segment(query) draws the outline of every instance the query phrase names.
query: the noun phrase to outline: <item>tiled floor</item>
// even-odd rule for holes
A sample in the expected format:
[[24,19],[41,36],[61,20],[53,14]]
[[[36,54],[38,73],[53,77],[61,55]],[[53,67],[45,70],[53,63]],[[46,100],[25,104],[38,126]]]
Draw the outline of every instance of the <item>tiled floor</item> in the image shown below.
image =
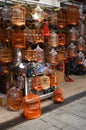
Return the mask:
[[[77,76],[73,75],[72,77],[74,81],[75,82],[69,82],[71,83],[64,81],[60,83],[59,84],[59,88],[63,91],[64,97],[65,98],[69,97],[82,92],[86,91],[86,75],[82,76]],[[1,107],[0,105],[0,123],[11,120],[12,119],[20,116],[22,112],[22,110],[20,111],[15,111],[17,112],[11,111],[10,111],[5,107]],[[50,104],[51,102],[52,104],[52,100],[44,99],[46,100],[41,102],[41,106],[43,107]]]

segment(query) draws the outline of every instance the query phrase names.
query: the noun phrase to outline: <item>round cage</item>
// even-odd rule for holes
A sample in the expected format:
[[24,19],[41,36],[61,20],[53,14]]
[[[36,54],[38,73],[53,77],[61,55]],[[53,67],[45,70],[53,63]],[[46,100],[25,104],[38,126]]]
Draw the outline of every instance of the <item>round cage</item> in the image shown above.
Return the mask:
[[30,93],[26,96],[24,96],[23,101],[23,113],[25,118],[28,119],[32,119],[37,118],[41,116],[41,112],[40,101],[40,97],[39,96],[32,93]]

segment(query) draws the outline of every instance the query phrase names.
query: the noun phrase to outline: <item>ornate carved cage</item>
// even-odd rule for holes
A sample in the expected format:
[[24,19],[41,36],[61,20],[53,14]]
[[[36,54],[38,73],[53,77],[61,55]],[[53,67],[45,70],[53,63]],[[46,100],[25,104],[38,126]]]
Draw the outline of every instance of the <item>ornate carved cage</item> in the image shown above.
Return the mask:
[[26,46],[26,34],[25,36],[24,32],[21,31],[19,32],[20,31],[16,32],[18,31],[12,33],[12,46],[15,48],[25,48]]
[[19,4],[15,4],[17,5],[12,6],[12,13],[13,11],[12,16],[12,21],[11,19],[12,24],[19,26],[24,25],[25,25],[25,16],[26,12],[25,7],[24,7]]

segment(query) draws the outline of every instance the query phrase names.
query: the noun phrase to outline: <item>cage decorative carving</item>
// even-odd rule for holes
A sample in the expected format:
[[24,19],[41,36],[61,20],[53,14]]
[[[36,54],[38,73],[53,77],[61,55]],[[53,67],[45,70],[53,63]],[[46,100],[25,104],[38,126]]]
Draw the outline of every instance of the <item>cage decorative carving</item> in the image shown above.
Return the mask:
[[34,43],[36,38],[36,33],[34,29],[29,29],[27,26],[24,30],[24,32],[26,36],[26,41],[30,43]]
[[37,51],[33,50],[25,49],[27,50],[23,50],[22,53],[22,59],[29,61],[37,61]]

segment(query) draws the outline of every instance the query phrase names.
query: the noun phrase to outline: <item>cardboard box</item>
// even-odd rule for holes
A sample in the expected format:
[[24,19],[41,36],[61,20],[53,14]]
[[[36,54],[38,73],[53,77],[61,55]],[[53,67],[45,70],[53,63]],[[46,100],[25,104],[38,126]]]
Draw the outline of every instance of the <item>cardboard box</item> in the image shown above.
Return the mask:
[[58,82],[59,83],[64,81],[64,76],[65,76],[64,72],[58,71],[57,70]]
[[0,94],[0,106],[6,106],[7,104],[7,96],[4,94]]

